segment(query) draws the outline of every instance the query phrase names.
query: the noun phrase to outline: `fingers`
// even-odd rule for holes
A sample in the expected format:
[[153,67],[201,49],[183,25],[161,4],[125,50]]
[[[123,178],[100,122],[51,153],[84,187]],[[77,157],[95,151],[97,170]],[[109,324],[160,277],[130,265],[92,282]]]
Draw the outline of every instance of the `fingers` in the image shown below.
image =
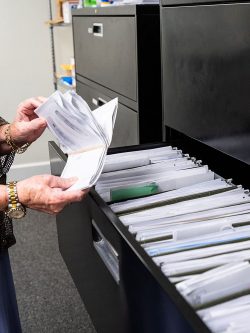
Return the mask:
[[67,178],[62,178],[55,176],[50,176],[48,180],[48,185],[52,188],[59,188],[63,190],[65,190],[72,186],[78,179],[77,177]]
[[34,109],[38,108],[38,107],[46,101],[46,98],[41,96],[37,97],[33,97],[28,99],[24,101],[19,104],[18,109],[23,109],[28,112],[25,113],[33,113]]
[[56,188],[58,189],[53,189],[53,199],[54,202],[49,205],[43,207],[44,211],[48,213],[53,215],[57,214],[61,211],[62,211],[65,206],[74,202],[78,202],[82,201],[85,196],[87,195],[88,191],[75,190],[69,191],[61,191],[63,190]]
[[34,98],[30,98],[22,102],[18,105],[17,112],[15,119],[18,121],[27,121],[27,122],[38,117],[34,112],[35,108],[36,109],[43,104],[46,100],[46,98],[41,96]]
[[80,190],[74,190],[70,191],[62,191],[60,194],[60,198],[63,202],[64,204],[68,204],[74,202],[81,201],[86,195],[86,193]]
[[45,103],[43,102],[47,101],[48,98],[42,96],[39,96],[35,98],[42,103]]
[[17,182],[17,190],[19,199],[22,204],[29,208],[48,213],[53,215],[58,213],[67,205],[73,202],[78,202],[82,200],[87,194],[88,190],[81,191],[81,190],[64,191],[69,187],[74,184],[77,178],[65,179],[55,176],[47,175],[42,175],[38,176],[34,176],[30,178]]
[[19,104],[18,107],[21,107],[32,111],[37,108],[42,104],[45,102],[46,102],[47,98],[42,96],[37,96],[39,97],[32,97],[27,99]]

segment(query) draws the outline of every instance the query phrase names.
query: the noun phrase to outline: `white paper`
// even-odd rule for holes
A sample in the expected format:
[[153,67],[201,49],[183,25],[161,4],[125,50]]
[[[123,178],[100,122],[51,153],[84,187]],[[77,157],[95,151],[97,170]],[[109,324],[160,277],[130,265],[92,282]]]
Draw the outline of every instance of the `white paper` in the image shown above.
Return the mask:
[[98,182],[96,186],[96,190],[102,198],[106,201],[110,201],[110,191],[117,188],[121,188],[134,185],[136,186],[140,185],[142,186],[147,184],[152,181],[158,185],[158,193],[172,190],[197,183],[214,179],[214,173],[208,170],[207,166],[203,166],[184,170],[177,170],[173,171],[165,172],[149,175],[142,176],[132,177],[128,179],[125,178],[120,181],[105,184]]
[[179,215],[183,215],[196,212],[200,212],[212,209],[218,208],[225,207],[225,215],[226,213],[226,207],[250,202],[250,197],[244,194],[244,190],[238,189],[212,195],[208,197],[194,199],[159,207],[148,209],[134,213],[124,215],[120,217],[121,221],[126,225],[138,224],[140,222],[144,222],[149,221],[153,219],[161,219],[169,217],[174,217]]
[[177,151],[173,150],[171,146],[162,147],[158,148],[143,150],[114,154],[107,156],[104,167],[103,172],[108,172],[137,167],[150,164],[150,159],[154,157],[161,157],[163,156],[169,158],[175,158],[181,155],[181,151]]
[[215,254],[214,256],[207,258],[198,259],[192,260],[188,260],[175,263],[166,263],[161,266],[161,270],[168,276],[182,275],[189,274],[196,274],[200,272],[200,271],[204,271],[233,262],[237,262],[241,261],[250,260],[250,250],[244,250],[246,251],[233,252],[233,253],[218,255]]
[[[157,219],[152,218],[146,221],[131,224],[129,227],[130,233],[136,233],[140,231],[144,231],[148,229],[155,229],[162,228],[171,224],[178,224],[182,222],[183,224],[188,223],[211,220],[212,219],[217,218],[237,215],[246,213],[250,213],[250,203],[246,203],[242,204],[239,204],[220,208],[216,208],[203,211],[200,211],[173,216],[166,217]],[[122,219],[122,217],[119,218]]]
[[216,191],[221,189],[230,188],[230,185],[223,180],[219,179],[213,180],[192,185],[175,190],[170,191],[143,198],[140,198],[112,204],[110,207],[114,212],[119,214],[128,211],[135,209],[141,209],[150,208],[150,204],[151,205],[157,204],[176,199],[183,198],[187,196],[195,195],[203,193]]
[[221,244],[225,244],[227,243],[241,241],[250,239],[250,226],[246,227],[240,227],[235,230],[229,230],[218,232],[203,236],[191,238],[181,241],[176,241],[166,240],[162,241],[143,244],[142,245],[147,253],[151,256],[158,256],[160,255],[188,250]]
[[[195,290],[189,293],[185,293],[185,297],[192,306],[196,308],[200,307],[215,301],[218,301],[224,298],[236,295],[243,292],[249,292],[250,290],[249,276],[250,272],[250,267],[248,262],[244,262],[245,266],[242,266],[236,269],[229,272],[224,272],[224,274],[218,275],[207,280],[202,282],[199,287],[196,287]],[[179,283],[184,283],[190,281],[190,280]],[[178,289],[178,283],[177,286]]]
[[244,225],[250,225],[250,213],[247,214],[243,214],[213,219],[206,221],[192,222],[183,224],[182,222],[172,225],[170,224],[161,228],[148,229],[140,231],[136,234],[136,239],[141,242],[149,241],[150,240],[152,241],[157,238],[161,237],[168,236],[175,240],[182,240],[187,239],[191,237],[198,237],[196,236],[222,231],[228,229],[233,229],[239,226]]
[[160,256],[153,258],[154,261],[157,265],[161,265],[165,263],[176,263],[178,262],[187,260],[204,258],[216,255],[217,254],[218,255],[226,253],[231,253],[235,251],[238,251],[250,249],[250,241],[244,241],[240,242],[226,244],[213,246],[202,248],[176,253]]
[[60,146],[64,152],[68,154],[68,159],[61,176],[66,178],[73,177],[78,177],[78,181],[71,187],[67,190],[78,189],[85,189],[94,185],[97,181],[102,171],[104,165],[106,153],[112,139],[113,130],[117,112],[118,103],[118,99],[116,98],[105,104],[96,110],[92,112],[85,101],[78,95],[72,91],[63,94],[57,91],[49,97],[47,101],[36,110],[37,115],[46,119],[49,129],[59,142]]
[[249,263],[247,262],[241,262],[237,263],[232,263],[224,265],[223,266],[212,269],[193,278],[179,283],[176,287],[182,294],[186,295],[190,294],[195,291],[202,287],[206,286],[206,285],[217,281],[218,280],[225,279],[245,269],[249,269]]
[[250,295],[245,295],[223,303],[201,310],[197,312],[200,317],[205,321],[207,325],[212,331],[217,333],[222,332],[244,332],[248,333],[250,321],[249,322],[250,302]]

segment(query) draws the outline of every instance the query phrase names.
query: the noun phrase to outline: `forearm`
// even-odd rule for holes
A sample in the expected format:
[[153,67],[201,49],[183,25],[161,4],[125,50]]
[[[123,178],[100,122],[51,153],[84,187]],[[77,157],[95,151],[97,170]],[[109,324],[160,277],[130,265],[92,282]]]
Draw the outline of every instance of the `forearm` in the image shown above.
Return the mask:
[[8,201],[7,186],[5,185],[0,185],[0,211],[4,211],[7,207],[8,205]]

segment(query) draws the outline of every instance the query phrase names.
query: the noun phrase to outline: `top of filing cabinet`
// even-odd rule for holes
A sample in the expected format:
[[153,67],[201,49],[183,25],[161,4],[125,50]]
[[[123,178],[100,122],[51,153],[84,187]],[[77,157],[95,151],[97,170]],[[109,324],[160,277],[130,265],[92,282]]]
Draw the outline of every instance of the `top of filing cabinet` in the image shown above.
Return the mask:
[[159,13],[159,5],[157,4],[146,4],[148,5],[142,4],[144,5],[136,4],[138,5],[111,6],[101,7],[85,8],[73,10],[72,13],[73,16],[101,16],[103,15],[108,16],[106,15],[115,16],[126,16],[145,15],[150,14],[150,15]]
[[[217,4],[236,3],[238,2],[239,4],[239,1],[235,0],[196,0],[161,0],[161,6],[171,6],[188,5],[192,6],[197,5],[204,5],[204,4],[208,5]],[[246,1],[241,1],[241,3],[248,2]]]

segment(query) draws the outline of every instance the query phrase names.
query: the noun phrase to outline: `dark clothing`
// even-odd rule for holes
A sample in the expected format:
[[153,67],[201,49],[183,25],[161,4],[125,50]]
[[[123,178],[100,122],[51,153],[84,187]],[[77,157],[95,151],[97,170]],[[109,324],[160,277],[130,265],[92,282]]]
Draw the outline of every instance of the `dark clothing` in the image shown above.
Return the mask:
[[10,264],[9,260],[8,251],[3,251],[0,255],[0,333],[22,333],[21,328],[16,299],[15,291]]
[[[15,244],[16,241],[13,232],[13,228],[11,220],[3,213],[5,212],[0,211],[0,254],[14,244]],[[0,183],[3,184],[3,178],[4,177],[0,178]]]
[[[11,221],[4,213],[5,212],[0,211],[0,253],[4,250],[10,247],[11,245],[15,244],[15,238],[13,234],[12,222]],[[13,163],[14,157],[14,153],[10,153],[12,154],[1,156],[0,157],[0,184],[5,184],[6,182],[6,174],[9,170],[12,163]],[[4,119],[0,117],[0,126],[6,124],[8,123],[4,120]]]
[[[21,333],[21,327],[19,317],[14,285],[13,280],[12,273],[10,265],[8,252],[7,249],[15,243],[15,238],[13,234],[13,229],[11,220],[3,213],[5,212],[0,211],[0,333]],[[0,155],[0,184],[6,184],[6,174],[9,170],[14,158],[14,154],[12,153],[8,155]],[[0,126],[6,124],[6,121],[0,117]]]

